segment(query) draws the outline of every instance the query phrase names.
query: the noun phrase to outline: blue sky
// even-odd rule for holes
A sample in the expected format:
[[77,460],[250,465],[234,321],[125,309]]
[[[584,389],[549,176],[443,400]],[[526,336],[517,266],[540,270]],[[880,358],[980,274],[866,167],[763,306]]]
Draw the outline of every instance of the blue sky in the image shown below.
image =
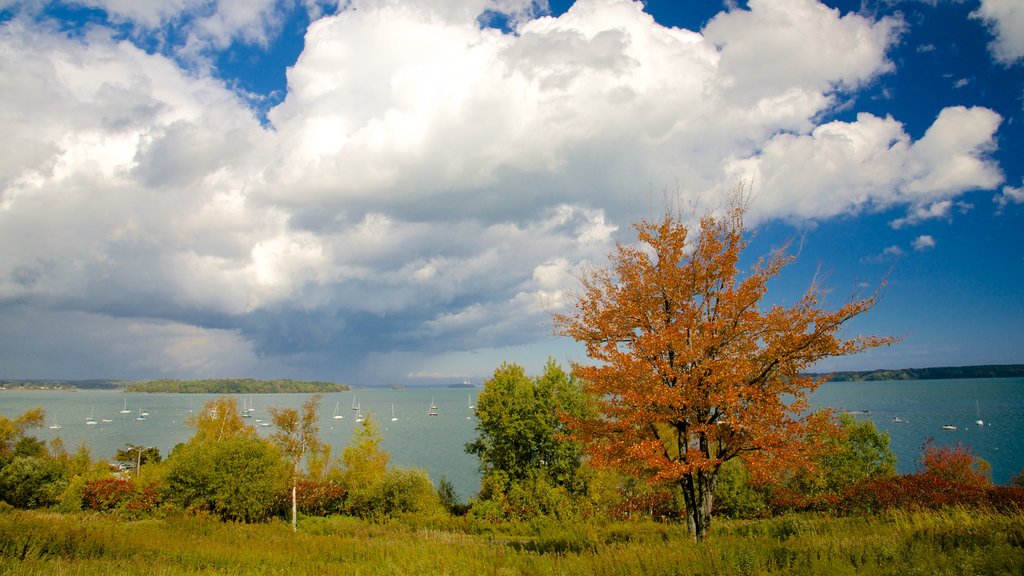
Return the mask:
[[552,335],[549,313],[563,306],[580,266],[602,264],[617,240],[630,242],[630,223],[660,210],[665,197],[702,209],[716,207],[739,181],[752,188],[750,260],[794,238],[800,257],[772,284],[769,302],[793,302],[818,277],[829,289],[830,308],[887,280],[879,305],[846,331],[901,336],[899,345],[821,364],[820,369],[866,369],[1024,362],[1024,38],[1024,6],[1018,0],[698,1],[334,0],[0,0],[0,317],[0,378],[125,378],[234,376],[320,378],[360,385],[421,384],[483,378],[504,360],[539,371],[545,358],[581,360],[580,348]]

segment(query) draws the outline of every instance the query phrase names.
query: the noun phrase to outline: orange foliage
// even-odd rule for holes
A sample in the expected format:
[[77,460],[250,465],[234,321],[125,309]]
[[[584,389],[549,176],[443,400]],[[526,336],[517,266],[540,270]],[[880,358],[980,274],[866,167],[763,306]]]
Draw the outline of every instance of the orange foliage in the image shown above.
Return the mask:
[[980,486],[986,486],[991,485],[991,468],[988,462],[974,456],[969,448],[957,443],[956,447],[939,447],[932,444],[932,439],[928,439],[922,448],[922,453],[919,463],[919,474],[938,477],[953,483]]
[[[651,482],[680,484],[699,540],[710,522],[711,493],[720,464],[743,455],[758,473],[805,458],[815,448],[800,442],[810,426],[828,426],[828,418],[802,418],[809,396],[822,382],[804,374],[814,362],[891,343],[891,338],[860,336],[845,341],[837,335],[840,326],[874,306],[874,295],[849,302],[834,312],[821,310],[823,292],[813,284],[796,305],[761,307],[767,284],[792,259],[784,247],[761,259],[741,278],[737,262],[745,246],[742,208],[736,208],[721,216],[706,215],[694,231],[680,217],[667,212],[661,221],[642,221],[634,225],[639,241],[633,246],[618,244],[608,267],[586,271],[572,313],[554,315],[558,331],[584,344],[588,356],[597,363],[573,366],[599,404],[601,417],[570,422],[580,439],[587,444],[593,463],[644,474]],[[706,511],[707,518],[694,518],[695,511]],[[766,458],[749,458],[752,453],[766,453]]]

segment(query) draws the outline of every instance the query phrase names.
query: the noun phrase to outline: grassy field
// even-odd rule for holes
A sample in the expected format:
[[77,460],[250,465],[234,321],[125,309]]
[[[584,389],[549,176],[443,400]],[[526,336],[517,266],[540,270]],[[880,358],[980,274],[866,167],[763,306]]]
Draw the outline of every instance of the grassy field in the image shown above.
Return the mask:
[[893,513],[880,516],[832,518],[810,515],[794,515],[761,521],[719,521],[709,543],[693,544],[683,526],[652,523],[615,523],[567,526],[546,522],[498,525],[474,523],[464,519],[412,519],[376,524],[350,518],[303,518],[296,534],[283,522],[255,525],[227,524],[190,515],[128,522],[110,516],[23,511],[6,508],[0,511],[0,574],[165,575],[187,574],[390,575],[471,574],[475,575],[768,574],[1018,575],[1024,573],[1024,516],[951,509],[937,512]]

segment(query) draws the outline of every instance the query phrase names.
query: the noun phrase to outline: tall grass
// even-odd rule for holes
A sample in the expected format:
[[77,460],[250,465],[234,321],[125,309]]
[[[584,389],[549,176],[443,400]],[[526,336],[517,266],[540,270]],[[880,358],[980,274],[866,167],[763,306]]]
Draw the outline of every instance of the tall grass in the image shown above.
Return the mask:
[[416,519],[377,524],[345,517],[304,518],[296,535],[283,521],[257,525],[226,524],[212,519],[185,515],[141,521],[122,521],[106,515],[68,515],[0,509],[0,574],[144,574],[148,576],[188,574],[344,574],[358,575],[449,574],[498,575],[617,574],[699,575],[736,574],[967,574],[1018,575],[1024,573],[1024,515],[960,509],[890,513],[878,516],[834,518],[801,513],[762,521],[720,521],[709,542],[696,545],[680,525],[651,523],[617,523],[562,525],[542,521],[517,524],[483,525],[462,519]]

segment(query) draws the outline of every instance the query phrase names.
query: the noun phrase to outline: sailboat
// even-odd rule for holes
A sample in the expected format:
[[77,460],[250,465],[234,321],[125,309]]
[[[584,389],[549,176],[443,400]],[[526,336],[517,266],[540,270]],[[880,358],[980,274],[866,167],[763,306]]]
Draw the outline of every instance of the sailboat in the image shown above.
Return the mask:
[[246,400],[247,399],[243,398],[243,404],[241,416],[243,418],[251,418],[252,414],[251,415],[252,410],[246,407]]
[[132,411],[127,409],[127,399],[125,399],[123,408],[120,411],[121,414],[127,414],[132,413],[130,412]]
[[334,413],[332,417],[334,420],[343,419],[343,416],[339,414],[339,410],[340,402],[336,402],[336,405]]
[[98,423],[94,418],[93,414],[94,414],[93,410],[91,408],[90,415],[90,416],[86,418],[86,425],[97,425]]
[[432,398],[430,408],[429,407],[428,414],[430,416],[438,416],[438,409],[435,402],[433,396]]
[[468,407],[470,411],[474,410],[474,406],[472,402],[472,397],[473,396],[469,395],[468,400]]
[[355,409],[357,412],[356,422],[360,424],[363,420],[363,418],[361,414],[361,403],[356,405]]
[[56,421],[48,427],[52,430],[57,430],[62,428],[62,426]]
[[398,419],[395,415],[394,406],[392,403],[391,407],[392,415],[391,421],[393,422],[397,422],[399,420]]
[[249,406],[247,410],[250,413],[255,412],[255,410],[252,398],[250,395],[249,400]]
[[976,401],[976,410],[977,416],[976,425],[979,426],[984,426],[984,422],[980,417],[980,409],[977,399]]
[[359,410],[359,408],[357,404],[355,395],[353,396],[352,405],[352,410],[357,411]]

